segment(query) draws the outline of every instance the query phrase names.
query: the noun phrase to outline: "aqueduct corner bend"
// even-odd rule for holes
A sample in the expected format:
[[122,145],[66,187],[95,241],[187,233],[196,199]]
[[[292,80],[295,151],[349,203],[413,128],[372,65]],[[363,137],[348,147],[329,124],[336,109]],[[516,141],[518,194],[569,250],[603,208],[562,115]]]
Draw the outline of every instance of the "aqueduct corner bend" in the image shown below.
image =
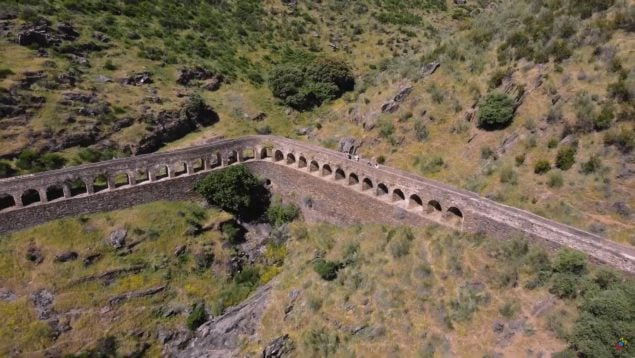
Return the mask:
[[374,168],[366,163],[350,160],[342,153],[280,137],[270,136],[245,136],[174,151],[149,154],[0,180],[0,233],[6,233],[58,218],[84,213],[118,209],[154,200],[187,198],[192,196],[192,184],[205,173],[237,163],[243,163],[258,175],[266,179],[272,190],[299,202],[310,197],[315,204],[308,208],[303,204],[303,211],[318,210],[327,218],[339,217],[341,222],[380,223],[423,226],[435,223],[461,231],[482,233],[501,239],[521,235],[538,240],[552,247],[567,246],[584,252],[594,259],[635,275],[635,249],[602,238],[587,232],[549,220],[531,213],[495,202],[472,193],[385,166]]

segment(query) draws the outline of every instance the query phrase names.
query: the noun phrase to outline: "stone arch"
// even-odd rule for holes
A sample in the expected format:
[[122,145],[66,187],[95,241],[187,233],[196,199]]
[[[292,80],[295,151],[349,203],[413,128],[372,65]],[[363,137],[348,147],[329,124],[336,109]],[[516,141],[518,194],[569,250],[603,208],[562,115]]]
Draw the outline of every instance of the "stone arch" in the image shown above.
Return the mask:
[[362,191],[368,190],[373,188],[373,183],[371,179],[369,178],[364,178],[362,184]]
[[284,155],[281,150],[276,150],[274,156],[274,161],[280,161],[284,159]]
[[0,211],[2,211],[16,206],[16,204],[15,200],[13,196],[9,194],[0,194]]
[[114,188],[117,188],[130,185],[130,179],[127,173],[123,172],[117,172],[112,178],[112,180],[114,184]]
[[209,159],[209,168],[211,169],[219,167],[222,165],[222,160],[221,153],[218,151],[217,151],[213,153],[212,154]]
[[46,190],[46,198],[48,202],[52,201],[57,200],[64,197],[64,190],[63,186],[59,184],[54,184],[56,185],[49,186]]
[[65,182],[66,186],[68,187],[70,192],[70,196],[72,197],[84,194],[88,193],[87,192],[87,188],[86,183],[82,180],[78,178],[74,178],[76,179],[70,179]]
[[190,172],[192,173],[196,173],[204,170],[204,164],[203,159],[199,158],[192,160],[188,165],[190,168]]
[[286,164],[290,165],[295,163],[296,161],[295,155],[292,153],[288,153],[286,157]]
[[24,207],[41,202],[41,200],[40,195],[38,191],[33,189],[28,189],[22,193],[21,198],[22,204]]
[[182,161],[180,161],[173,164],[172,169],[173,177],[176,177],[181,176],[187,174],[188,170],[187,167],[187,163]]
[[357,175],[355,173],[351,173],[350,172],[349,177],[348,185],[357,185],[359,183],[359,179]]
[[239,159],[238,152],[235,150],[231,150],[227,152],[226,157],[226,165],[230,165],[235,163],[239,161]]
[[447,212],[455,217],[462,219],[463,218],[463,214],[461,210],[456,207],[452,206],[447,209]]
[[394,202],[403,201],[405,200],[405,196],[402,190],[398,189],[394,189],[393,192],[392,197],[392,201]]
[[377,186],[376,196],[381,196],[385,195],[389,193],[388,187],[383,183],[379,183]]
[[317,161],[313,160],[314,161],[311,161],[309,169],[310,172],[314,172],[319,170],[319,163]]
[[246,147],[242,149],[242,152],[241,161],[246,161],[255,159],[255,151],[253,147]]
[[261,159],[265,159],[271,157],[271,148],[266,147],[262,147],[260,150],[260,157]]
[[106,175],[102,174],[100,174],[93,179],[93,192],[96,193],[107,189],[108,187],[108,179]]
[[161,180],[167,178],[169,174],[169,170],[167,165],[161,164],[154,168],[154,176],[156,181]]
[[135,184],[138,184],[149,181],[149,177],[148,170],[144,168],[140,168],[142,169],[137,169],[133,171],[134,178]]
[[335,172],[335,177],[334,177],[336,181],[339,180],[345,179],[346,177],[346,175],[343,169],[339,168],[337,168]]
[[264,184],[266,187],[270,187],[272,184],[271,180],[269,178],[265,178],[264,180]]
[[440,212],[442,211],[442,208],[439,202],[435,200],[430,200],[427,204],[427,213]]
[[300,156],[298,160],[298,167],[301,168],[307,167],[307,161],[305,157],[304,156]]
[[321,175],[324,176],[328,176],[332,174],[332,170],[329,164],[325,164],[322,166]]
[[411,195],[409,199],[409,203],[408,208],[414,210],[422,210],[423,206],[423,202],[421,198],[418,195],[414,194],[412,195]]

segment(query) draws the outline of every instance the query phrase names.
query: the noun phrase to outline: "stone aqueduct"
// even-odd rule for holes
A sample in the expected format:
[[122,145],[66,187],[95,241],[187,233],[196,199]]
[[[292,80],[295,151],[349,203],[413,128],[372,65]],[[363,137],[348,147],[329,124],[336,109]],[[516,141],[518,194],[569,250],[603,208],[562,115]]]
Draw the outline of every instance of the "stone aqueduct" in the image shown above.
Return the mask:
[[[322,201],[316,208],[329,213],[322,218],[341,217],[341,222],[370,222],[421,226],[435,223],[468,232],[480,232],[502,239],[522,235],[539,240],[551,247],[568,246],[585,252],[597,261],[606,263],[635,275],[635,250],[574,228],[548,220],[528,212],[497,203],[472,193],[419,177],[396,169],[383,166],[376,168],[363,161],[350,160],[342,153],[274,136],[247,136],[174,151],[150,154],[0,180],[0,233],[6,233],[65,216],[121,208],[158,199],[180,199],[192,196],[192,184],[206,172],[237,163],[244,163],[267,181],[274,191],[298,201],[297,192],[304,198],[315,196]],[[312,210],[304,205],[303,211]]]

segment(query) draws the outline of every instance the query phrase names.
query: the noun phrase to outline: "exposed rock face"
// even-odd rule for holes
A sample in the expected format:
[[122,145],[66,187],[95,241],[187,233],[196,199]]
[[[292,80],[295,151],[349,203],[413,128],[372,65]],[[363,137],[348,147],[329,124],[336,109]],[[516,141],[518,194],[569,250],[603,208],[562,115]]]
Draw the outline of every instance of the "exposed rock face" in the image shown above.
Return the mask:
[[154,118],[150,120],[151,129],[151,133],[142,138],[132,153],[139,154],[150,153],[160,148],[163,144],[180,138],[200,127],[208,126],[218,121],[218,115],[210,106],[205,106],[194,111],[188,111],[185,106],[181,111],[162,111]]
[[45,101],[44,97],[33,96],[28,93],[24,93],[15,89],[8,90],[0,88],[0,119],[24,115],[31,112],[31,111],[40,107]]
[[67,251],[55,256],[55,262],[59,262],[61,263],[69,261],[75,260],[78,258],[78,254],[76,252],[72,251]]
[[186,86],[190,85],[192,81],[206,81],[202,84],[201,88],[211,91],[215,91],[219,89],[221,85],[225,78],[220,74],[215,73],[204,68],[199,66],[190,68],[184,68],[179,71],[179,75],[177,81],[177,83],[181,85]]
[[116,249],[119,249],[125,246],[125,241],[127,234],[127,230],[123,229],[116,229],[110,233],[107,239],[107,242]]
[[263,358],[280,358],[284,357],[294,349],[293,343],[288,335],[284,335],[277,338],[272,341],[267,345],[263,351]]
[[197,329],[193,337],[189,337],[188,332],[182,332],[175,338],[173,333],[162,333],[163,341],[168,341],[164,348],[164,354],[169,357],[193,357],[220,358],[236,356],[243,338],[255,339],[256,330],[269,297],[272,283],[268,283],[260,288],[249,298],[240,304],[229,309],[221,316],[216,317],[205,323]]
[[425,65],[421,68],[420,73],[422,77],[423,78],[427,77],[431,75],[440,67],[440,63],[436,61],[435,61]]
[[392,100],[385,103],[381,107],[381,111],[385,113],[393,113],[397,111],[400,105],[412,91],[412,86],[407,86],[400,89],[397,93]]
[[50,25],[48,21],[41,19],[33,23],[24,25],[17,34],[17,41],[19,45],[25,46],[36,45],[40,47],[48,47],[60,43],[60,39],[49,26]]
[[133,85],[137,86],[138,85],[149,84],[153,83],[152,76],[149,72],[141,72],[139,73],[133,74],[128,77],[123,79],[121,83],[128,85]]
[[356,142],[354,138],[350,137],[343,137],[345,138],[341,138],[338,144],[338,151],[351,154],[354,154],[357,148]]

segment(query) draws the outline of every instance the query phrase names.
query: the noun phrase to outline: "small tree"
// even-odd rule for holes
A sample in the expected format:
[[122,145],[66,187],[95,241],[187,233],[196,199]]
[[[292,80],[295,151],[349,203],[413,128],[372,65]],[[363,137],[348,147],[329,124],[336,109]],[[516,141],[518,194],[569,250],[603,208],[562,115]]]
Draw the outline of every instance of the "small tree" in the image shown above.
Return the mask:
[[571,146],[564,146],[559,149],[557,154],[555,162],[555,166],[562,170],[567,170],[571,168],[575,162],[576,147]]
[[194,304],[190,313],[187,318],[186,324],[188,328],[193,331],[206,322],[208,318],[207,314],[205,310],[205,305],[202,303]]
[[485,98],[483,103],[479,106],[477,114],[478,122],[478,127],[485,129],[497,129],[505,127],[512,121],[514,114],[514,103],[511,97],[501,92],[490,92]]
[[338,262],[328,261],[321,259],[317,259],[314,263],[313,267],[315,272],[319,274],[322,279],[329,281],[334,280],[337,276],[337,272],[341,266]]
[[551,168],[549,161],[543,159],[536,161],[534,168],[534,173],[538,174],[540,175],[548,172]]
[[244,220],[250,220],[261,216],[269,205],[269,193],[257,177],[250,172],[244,165],[236,165],[211,173],[196,183],[195,188],[196,192],[206,198],[208,202],[229,212]]

